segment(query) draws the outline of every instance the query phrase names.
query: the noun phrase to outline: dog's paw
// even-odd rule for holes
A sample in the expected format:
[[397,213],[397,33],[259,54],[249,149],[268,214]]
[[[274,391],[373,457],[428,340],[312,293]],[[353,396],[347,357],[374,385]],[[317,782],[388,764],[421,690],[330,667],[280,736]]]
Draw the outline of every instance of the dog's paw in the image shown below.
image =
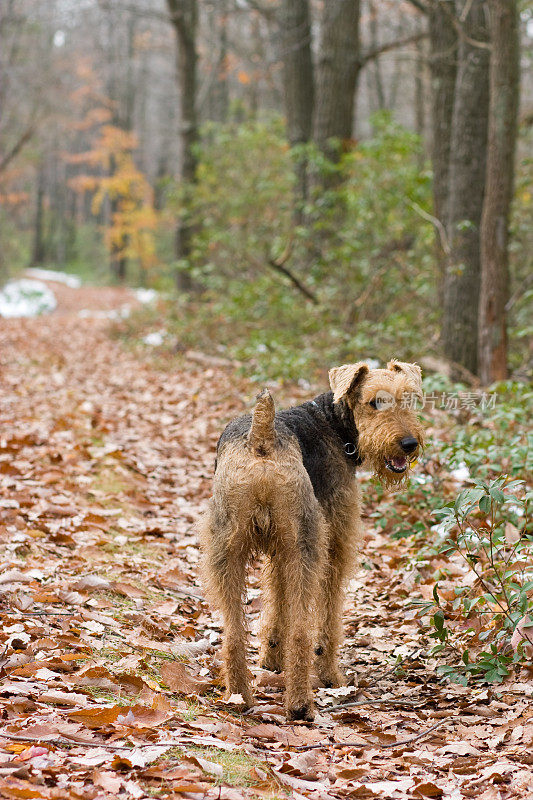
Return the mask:
[[309,700],[302,705],[295,707],[289,707],[287,710],[287,717],[289,721],[294,721],[299,720],[311,722],[314,720],[315,714],[313,701]]
[[261,649],[260,664],[262,668],[279,674],[283,669],[283,658],[280,644],[274,640],[270,639]]
[[320,670],[318,677],[320,686],[327,688],[335,688],[346,685],[346,679],[342,672],[337,668],[331,668],[333,669]]

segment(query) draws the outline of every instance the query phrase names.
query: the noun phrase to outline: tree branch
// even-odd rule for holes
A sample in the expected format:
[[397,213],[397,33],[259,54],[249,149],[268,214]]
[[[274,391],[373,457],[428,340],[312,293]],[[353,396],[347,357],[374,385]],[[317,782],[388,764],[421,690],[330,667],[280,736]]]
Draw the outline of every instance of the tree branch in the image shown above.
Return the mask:
[[464,20],[462,17],[459,19],[451,12],[446,2],[439,0],[428,0],[434,8],[440,8],[448,18],[455,29],[459,37],[472,46],[477,47],[481,49],[485,49],[490,51],[492,47],[490,43],[473,39],[466,34],[462,24]]
[[360,66],[363,67],[370,61],[391,50],[399,48],[420,41],[428,36],[428,32],[418,32],[402,39],[399,39],[386,43],[363,54],[360,59]]
[[427,14],[429,10],[427,5],[419,0],[407,0],[407,1],[423,14]]
[[[288,278],[298,291],[302,294],[315,305],[319,305],[319,301],[316,295],[303,284],[285,265],[285,263],[291,255],[293,243],[291,238],[283,253],[276,259],[266,254],[266,262],[272,269]],[[263,264],[257,257],[248,252],[247,257],[249,261],[253,262],[256,267],[262,270]]]
[[292,272],[281,263],[274,259],[268,257],[267,263],[276,271],[286,276],[303,295],[315,305],[319,304],[318,297],[305,286],[299,280]]
[[4,155],[0,161],[0,173],[4,171],[8,165],[19,153],[22,149],[32,137],[35,131],[35,123],[31,123],[26,130],[21,136],[10,150]]

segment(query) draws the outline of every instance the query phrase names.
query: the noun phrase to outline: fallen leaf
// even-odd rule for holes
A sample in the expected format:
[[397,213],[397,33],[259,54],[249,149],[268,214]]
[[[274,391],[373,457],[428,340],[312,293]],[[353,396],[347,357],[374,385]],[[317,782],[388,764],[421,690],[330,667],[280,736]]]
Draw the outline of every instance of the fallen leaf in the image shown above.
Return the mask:
[[195,694],[199,694],[209,686],[210,682],[196,678],[190,673],[182,662],[176,661],[174,662],[164,662],[161,667],[161,676],[163,680],[169,687],[171,691],[188,695]]

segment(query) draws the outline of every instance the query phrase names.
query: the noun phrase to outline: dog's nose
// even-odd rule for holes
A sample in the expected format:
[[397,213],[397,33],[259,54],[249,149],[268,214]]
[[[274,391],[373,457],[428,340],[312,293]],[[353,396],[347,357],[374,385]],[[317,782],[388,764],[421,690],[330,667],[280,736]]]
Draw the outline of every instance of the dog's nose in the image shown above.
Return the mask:
[[418,440],[412,436],[408,436],[400,440],[400,445],[403,451],[408,454],[414,452],[418,446]]

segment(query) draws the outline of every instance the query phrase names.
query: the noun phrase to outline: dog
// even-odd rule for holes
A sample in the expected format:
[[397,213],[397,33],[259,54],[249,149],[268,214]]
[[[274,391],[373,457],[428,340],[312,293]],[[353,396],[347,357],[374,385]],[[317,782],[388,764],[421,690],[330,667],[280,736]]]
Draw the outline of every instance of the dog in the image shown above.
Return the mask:
[[200,526],[204,580],[209,598],[224,614],[223,660],[227,695],[240,694],[247,707],[253,703],[246,661],[246,633],[243,599],[248,561],[260,553],[265,557],[263,572],[264,607],[261,630],[261,663],[264,668],[285,673],[287,719],[311,721],[315,717],[310,675],[314,663],[320,684],[329,687],[341,685],[344,680],[338,665],[338,652],[342,637],[343,589],[356,563],[361,533],[361,498],[355,472],[363,463],[387,486],[400,486],[407,478],[410,465],[423,446],[423,431],[412,400],[422,394],[421,373],[419,365],[392,360],[385,369],[371,369],[364,361],[333,368],[329,373],[331,390],[303,404],[275,413],[274,402],[267,389],[259,393],[253,413],[230,421],[217,444],[213,495]]

